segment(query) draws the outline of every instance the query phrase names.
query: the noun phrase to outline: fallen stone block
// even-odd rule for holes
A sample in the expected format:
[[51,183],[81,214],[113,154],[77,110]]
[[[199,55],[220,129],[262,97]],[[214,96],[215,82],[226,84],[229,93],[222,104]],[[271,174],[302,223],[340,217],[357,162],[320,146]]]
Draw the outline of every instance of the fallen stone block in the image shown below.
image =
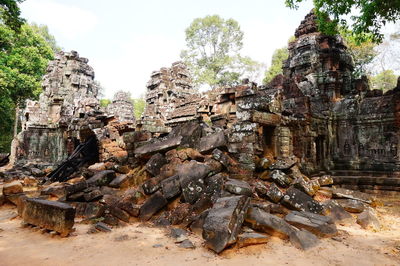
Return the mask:
[[102,192],[98,189],[93,189],[95,190],[89,191],[84,193],[83,198],[84,196],[85,201],[89,202],[91,201],[95,201],[103,197],[103,196]]
[[361,202],[361,201],[350,199],[337,199],[336,202],[340,205],[347,211],[351,213],[360,213],[364,211],[365,207],[364,203]]
[[371,208],[367,208],[361,213],[357,216],[357,224],[358,224],[364,229],[374,230],[376,231],[380,230],[380,223],[375,213]]
[[307,250],[318,245],[320,241],[319,240],[315,235],[310,232],[306,230],[302,229],[303,230],[298,230],[290,234],[290,241],[294,246],[298,248],[298,249]]
[[225,178],[225,175],[221,174],[218,174],[205,178],[206,186],[205,194],[209,196],[210,197],[212,202],[215,202],[219,197],[220,199],[223,190],[223,186]]
[[231,157],[220,150],[218,149],[214,149],[212,153],[212,156],[213,158],[224,166],[228,168],[229,167],[236,164],[235,159],[234,161]]
[[23,187],[21,182],[16,180],[9,183],[5,183],[3,187],[3,195],[7,197],[9,195],[18,194],[23,193]]
[[224,185],[224,189],[229,192],[233,194],[240,195],[245,195],[251,197],[252,195],[252,189],[249,184],[245,181],[233,179],[227,179],[227,180]]
[[197,201],[204,192],[205,186],[204,178],[210,173],[211,169],[206,165],[193,160],[188,163],[180,165],[177,170],[179,177],[180,184],[185,202],[192,204]]
[[262,232],[267,233],[273,236],[277,236],[284,239],[289,237],[291,233],[297,230],[296,228],[289,224],[283,219],[281,218],[266,212],[256,207],[250,207],[247,212],[245,219],[245,224],[255,230]]
[[178,136],[174,137],[170,137],[167,139],[159,142],[146,144],[142,146],[135,149],[134,154],[137,156],[150,155],[156,153],[163,152],[177,147],[181,144],[182,138],[182,136]]
[[290,157],[286,158],[278,158],[269,168],[272,170],[285,170],[289,169],[294,166],[297,162],[297,161],[296,157]]
[[126,174],[122,174],[118,176],[109,183],[109,186],[114,188],[118,188],[125,187],[129,185],[129,181],[130,177]]
[[99,223],[96,223],[94,227],[99,231],[106,232],[111,232],[112,230],[111,228],[107,226],[108,225],[102,222],[97,222]]
[[162,181],[162,178],[158,177],[154,177],[145,181],[142,185],[143,191],[144,191],[146,195],[150,195],[159,190],[161,186],[160,182]]
[[88,185],[86,181],[82,181],[68,186],[64,186],[66,187],[64,188],[67,196],[69,196],[76,193],[84,190],[88,188]]
[[139,217],[140,219],[145,221],[149,220],[152,216],[168,204],[168,202],[161,192],[156,192],[141,206],[140,211]]
[[25,223],[35,225],[46,229],[55,231],[61,234],[61,236],[65,237],[71,232],[74,225],[75,211],[73,207],[68,204],[54,201],[51,201],[33,198],[26,198],[24,201],[21,216]]
[[287,215],[284,219],[290,224],[295,226],[301,229],[305,229],[319,236],[324,237],[334,236],[338,232],[332,218],[312,213],[308,212],[303,212],[293,211]]
[[341,188],[334,188],[332,192],[334,197],[337,198],[344,198],[358,200],[369,204],[373,203],[376,199],[371,195],[361,192],[347,189]]
[[322,186],[328,186],[333,184],[333,178],[329,175],[324,175],[322,176],[317,179],[321,187]]
[[285,188],[290,186],[290,185],[293,181],[290,177],[283,172],[279,170],[275,170],[271,172],[270,176],[273,181],[280,186]]
[[43,188],[40,192],[41,195],[50,195],[58,198],[62,198],[66,196],[67,194],[66,186],[63,184],[56,184],[58,185],[53,185]]
[[138,217],[140,213],[140,208],[141,206],[137,204],[132,203],[134,202],[130,202],[122,201],[124,202],[119,202],[117,205],[117,207],[125,211],[130,215],[134,217]]
[[298,177],[293,184],[294,187],[302,191],[311,196],[314,196],[320,187],[318,180],[313,180],[307,181],[302,178],[302,177]]
[[266,195],[268,199],[274,203],[278,203],[282,198],[283,196],[283,192],[273,183],[272,182],[267,190]]
[[156,176],[160,174],[160,170],[162,166],[164,166],[167,162],[166,158],[161,154],[159,153],[157,153],[153,155],[146,164],[146,169],[151,175]]
[[286,192],[281,201],[282,203],[283,204],[289,208],[294,209],[300,211],[305,211],[314,213],[318,214],[322,212],[323,208],[321,204],[315,200],[305,193],[293,187],[290,187]]
[[161,182],[161,186],[163,194],[164,195],[166,199],[171,199],[180,194],[181,193],[181,189],[179,179],[179,175],[175,175],[175,176],[170,177],[162,181]]
[[334,200],[329,200],[323,204],[324,209],[323,214],[331,218],[335,223],[346,224],[352,224],[354,221],[352,215],[349,213],[341,206]]
[[206,241],[206,246],[218,253],[224,250],[228,246],[235,243],[238,234],[244,220],[244,217],[248,208],[250,199],[246,196],[234,196],[230,197],[226,197],[218,199],[209,212],[203,224],[203,237]]
[[266,235],[254,232],[247,232],[240,234],[238,237],[237,244],[240,248],[252,245],[261,244],[267,243],[271,237]]
[[87,184],[90,186],[94,185],[97,186],[107,186],[110,182],[114,180],[116,176],[115,171],[111,170],[105,170],[97,173],[87,180]]
[[204,153],[212,150],[216,148],[223,147],[227,145],[227,142],[225,134],[222,130],[219,132],[215,133],[201,138],[198,146],[198,150],[202,153]]

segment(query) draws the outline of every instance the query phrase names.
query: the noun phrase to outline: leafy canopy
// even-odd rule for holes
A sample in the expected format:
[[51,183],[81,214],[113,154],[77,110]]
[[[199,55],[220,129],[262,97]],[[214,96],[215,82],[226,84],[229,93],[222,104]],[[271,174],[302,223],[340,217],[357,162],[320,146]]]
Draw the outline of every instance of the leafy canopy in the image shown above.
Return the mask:
[[5,25],[13,30],[18,32],[25,21],[23,18],[20,18],[20,12],[21,14],[18,4],[19,3],[23,2],[25,0],[0,0],[0,23]]
[[398,77],[395,74],[393,70],[384,70],[371,78],[371,81],[372,89],[379,89],[385,91],[391,90],[392,89],[396,87]]
[[284,73],[283,72],[282,66],[283,68],[283,61],[287,60],[289,55],[289,53],[287,47],[285,46],[286,47],[279,48],[275,50],[272,56],[271,65],[267,70],[265,74],[265,77],[263,81],[264,84],[268,84],[276,75]]
[[[338,30],[337,26],[340,25],[346,29],[348,26],[347,19],[350,15],[351,21],[351,27],[353,32],[354,32],[358,42],[362,42],[366,41],[365,33],[371,34],[374,42],[381,42],[383,38],[381,31],[382,26],[389,22],[396,22],[400,17],[400,0],[314,0],[315,11],[318,18],[318,26],[320,31],[326,34],[331,35],[337,34]],[[291,8],[297,8],[300,3],[305,0],[285,0],[286,5]]]
[[239,23],[232,19],[225,20],[217,15],[210,15],[203,18],[196,18],[186,30],[186,49],[181,52],[181,57],[190,68],[196,85],[207,85],[211,87],[226,85],[232,85],[238,82],[240,77],[247,73],[255,71],[258,68],[259,64],[248,57],[242,57],[239,53],[243,46],[243,33],[240,29]]

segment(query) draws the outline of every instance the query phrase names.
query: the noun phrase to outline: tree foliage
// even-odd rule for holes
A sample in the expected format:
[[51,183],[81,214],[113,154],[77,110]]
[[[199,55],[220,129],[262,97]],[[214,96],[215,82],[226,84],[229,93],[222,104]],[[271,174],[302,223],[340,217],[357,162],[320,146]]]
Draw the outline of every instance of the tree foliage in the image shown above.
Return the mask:
[[0,23],[7,26],[8,27],[13,30],[19,32],[20,28],[24,23],[25,21],[24,19],[20,17],[20,9],[17,3],[21,3],[25,0],[0,0]]
[[61,47],[59,47],[54,36],[51,34],[50,33],[47,25],[40,24],[40,25],[36,23],[31,23],[30,26],[35,33],[43,37],[48,45],[51,47],[54,53],[61,51]]
[[264,84],[268,84],[276,75],[284,73],[283,72],[282,68],[283,64],[283,61],[288,59],[289,53],[287,48],[286,46],[275,50],[272,56],[271,65],[267,70],[265,74],[265,77],[263,81]]
[[351,31],[347,29],[341,29],[340,34],[343,38],[350,54],[352,55],[354,62],[355,67],[353,73],[353,77],[359,78],[363,75],[369,76],[371,73],[371,64],[375,58],[379,53],[375,49],[377,45],[373,40],[372,34],[366,34],[365,41],[361,43],[357,40],[357,36]]
[[231,85],[237,83],[242,76],[254,72],[256,68],[260,65],[248,57],[241,57],[240,52],[243,46],[243,34],[238,23],[232,19],[226,20],[216,15],[200,18],[196,18],[186,30],[186,49],[181,52],[181,57],[190,68],[196,85],[207,85],[212,88],[216,86]]
[[134,114],[136,119],[140,119],[144,111],[146,104],[146,103],[143,97],[140,98],[132,99],[131,100],[131,101],[134,107]]
[[[365,34],[371,34],[374,42],[381,42],[383,38],[381,31],[382,26],[390,22],[396,22],[400,17],[400,0],[314,0],[315,11],[318,18],[318,26],[320,31],[326,34],[332,35],[338,32],[337,26],[341,25],[344,29],[349,27],[347,19],[350,15],[351,21],[351,28],[360,43],[367,40]],[[300,3],[305,0],[285,0],[286,5],[292,8],[297,8]]]
[[14,108],[28,98],[36,98],[41,91],[41,86],[40,82],[45,72],[48,62],[54,55],[50,46],[42,36],[38,35],[30,25],[26,24],[22,25],[18,33],[4,24],[0,24],[0,134],[2,135],[0,147],[3,151],[8,149],[10,140],[12,133],[11,129],[14,119]]
[[387,91],[392,89],[396,87],[397,83],[397,78],[398,78],[395,74],[393,70],[385,70],[371,78],[371,84],[373,89],[380,89],[384,91]]

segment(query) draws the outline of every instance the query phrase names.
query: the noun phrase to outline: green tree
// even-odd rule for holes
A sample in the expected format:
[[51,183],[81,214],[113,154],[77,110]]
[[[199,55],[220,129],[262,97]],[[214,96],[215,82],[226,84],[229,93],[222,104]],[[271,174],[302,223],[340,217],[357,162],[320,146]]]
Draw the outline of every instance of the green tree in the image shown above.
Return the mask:
[[275,50],[272,56],[271,65],[267,70],[265,74],[265,79],[264,77],[263,82],[264,84],[268,84],[276,75],[284,73],[283,72],[282,66],[283,68],[283,61],[287,60],[289,55],[287,47],[286,46],[281,48]]
[[146,104],[146,103],[143,97],[139,97],[141,98],[131,99],[131,101],[134,107],[134,114],[136,119],[140,119],[144,111]]
[[50,33],[47,25],[39,24],[41,25],[39,25],[35,23],[31,23],[30,26],[35,33],[43,37],[47,43],[52,49],[54,53],[61,51],[61,47],[59,47],[54,36],[51,34]]
[[111,100],[107,99],[100,99],[99,104],[100,102],[100,106],[105,108],[106,107],[111,103]]
[[351,31],[347,29],[341,29],[340,34],[343,38],[350,54],[352,55],[354,62],[355,67],[353,73],[353,77],[359,78],[363,75],[371,76],[371,64],[375,58],[379,54],[376,50],[377,44],[373,40],[372,34],[365,34],[365,41],[361,43],[358,40],[356,35]]
[[202,18],[196,18],[186,30],[186,49],[181,52],[181,57],[191,70],[196,85],[207,85],[212,88],[217,86],[230,85],[237,83],[244,73],[252,72],[257,63],[248,57],[241,57],[240,52],[243,46],[243,33],[240,29],[239,23],[232,19],[225,20],[217,15],[213,15]]
[[[344,28],[348,28],[347,18],[351,17],[351,28],[357,38],[357,40],[361,42],[366,41],[365,33],[372,34],[374,42],[381,42],[383,39],[383,35],[381,32],[381,27],[390,22],[395,23],[400,17],[400,0],[314,0],[315,12],[318,18],[318,26],[320,31],[326,34],[332,35],[338,32],[337,26],[340,25]],[[305,0],[285,0],[286,6],[293,8],[297,8],[300,3]],[[355,9],[357,13],[354,12]]]
[[374,76],[371,79],[371,84],[373,89],[380,89],[384,91],[387,91],[392,89],[396,87],[397,83],[397,78],[398,78],[395,74],[393,70],[385,70]]
[[[0,113],[5,115],[0,115],[0,134],[7,135],[12,133],[9,131],[10,121],[17,121],[19,106],[28,98],[36,98],[41,91],[41,80],[47,68],[48,61],[53,58],[53,52],[50,46],[43,37],[39,35],[27,24],[22,25],[19,32],[15,32],[5,24],[0,24],[0,103]],[[9,115],[14,111],[11,110],[15,110],[16,119]],[[14,131],[16,133],[17,123],[14,123]]]
[[18,32],[25,21],[24,19],[20,17],[20,9],[17,3],[21,3],[25,0],[0,0],[0,23],[4,25],[5,25],[13,30]]

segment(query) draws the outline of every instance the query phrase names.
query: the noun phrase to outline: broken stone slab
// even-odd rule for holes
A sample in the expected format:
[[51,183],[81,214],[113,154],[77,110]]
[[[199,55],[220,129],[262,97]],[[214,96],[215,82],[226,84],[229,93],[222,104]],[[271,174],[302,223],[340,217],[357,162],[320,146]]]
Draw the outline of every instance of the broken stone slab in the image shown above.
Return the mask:
[[281,238],[288,238],[291,233],[297,230],[296,228],[289,224],[283,219],[279,217],[266,212],[256,207],[250,207],[247,212],[245,219],[245,224],[257,231],[263,232],[273,236],[277,236]]
[[209,135],[201,138],[200,141],[198,145],[198,149],[200,153],[205,153],[210,151],[216,148],[225,147],[227,144],[227,142],[225,134],[223,131],[219,131],[219,132],[212,134]]
[[203,237],[206,242],[206,246],[218,253],[222,252],[226,247],[234,243],[235,243],[249,205],[250,199],[246,196],[240,196],[225,197],[218,199],[209,212],[203,224]]
[[108,210],[111,215],[119,219],[120,220],[128,223],[129,221],[130,215],[125,211],[115,206],[108,206]]
[[282,198],[283,197],[283,193],[278,187],[275,183],[271,183],[269,187],[268,189],[267,187],[266,195],[268,199],[274,203],[278,203]]
[[303,212],[293,211],[284,217],[285,221],[294,226],[301,229],[305,229],[319,236],[324,237],[334,236],[338,232],[332,218],[308,212]]
[[162,180],[163,179],[159,177],[155,177],[147,180],[142,184],[143,191],[144,191],[146,195],[150,195],[159,190],[161,186],[160,183]]
[[197,247],[188,239],[183,240],[181,243],[180,241],[179,247],[187,249],[194,249]]
[[206,187],[205,194],[209,197],[210,197],[212,202],[215,202],[219,197],[220,199],[223,190],[223,186],[226,176],[222,174],[215,174],[217,175],[210,176],[205,179]]
[[329,175],[324,175],[322,176],[317,178],[318,182],[319,182],[320,186],[326,186],[333,185],[333,178]]
[[97,173],[87,180],[87,184],[90,186],[94,185],[97,186],[107,186],[110,182],[114,180],[116,176],[115,171],[111,170],[105,170]]
[[141,206],[137,204],[132,203],[134,202],[130,202],[122,201],[124,202],[119,202],[117,205],[118,208],[125,211],[130,215],[134,217],[138,217],[140,213],[140,208]]
[[205,186],[204,178],[210,173],[211,169],[205,164],[193,160],[188,163],[183,164],[178,167],[177,171],[179,176],[179,180],[185,202],[192,204],[196,202],[204,192]]
[[164,166],[167,162],[166,158],[161,154],[159,153],[157,153],[153,155],[146,164],[146,169],[151,175],[156,176],[160,174],[160,170],[162,166]]
[[254,232],[244,232],[238,236],[237,244],[239,248],[240,248],[252,245],[261,244],[267,243],[271,237],[266,235]]
[[365,206],[363,202],[357,200],[349,199],[337,199],[336,202],[340,205],[347,211],[351,213],[360,213],[364,211],[365,210]]
[[269,168],[269,169],[274,170],[285,170],[289,169],[294,166],[297,162],[297,158],[295,157],[289,157],[287,158],[278,158]]
[[357,224],[358,224],[364,229],[374,230],[376,231],[380,230],[380,223],[374,210],[370,208],[366,208],[364,211],[357,216]]
[[169,203],[168,202],[162,193],[158,191],[158,192],[155,193],[141,206],[140,211],[139,218],[144,221],[148,220],[155,214],[165,206]]
[[318,180],[313,180],[307,181],[302,178],[302,177],[298,177],[293,184],[294,187],[306,193],[311,196],[314,196],[320,187]]
[[109,227],[108,226],[108,225],[102,222],[97,222],[94,227],[96,229],[99,231],[106,232],[110,232],[113,230]]
[[351,190],[342,188],[334,188],[332,192],[334,197],[337,198],[344,198],[358,200],[369,204],[373,203],[376,199],[371,195],[358,191]]
[[94,190],[87,192],[85,192],[83,196],[85,200],[85,201],[89,202],[91,201],[95,201],[101,199],[103,196],[102,192],[98,189],[94,189]]
[[323,210],[324,215],[325,215],[331,218],[335,223],[346,224],[352,224],[354,221],[352,215],[349,213],[340,205],[334,200],[330,200],[323,203],[324,211]]
[[270,175],[271,179],[277,184],[285,188],[290,186],[290,185],[293,181],[290,177],[283,172],[279,170],[273,170]]
[[121,174],[111,181],[108,186],[115,188],[119,188],[128,186],[129,185],[129,181],[130,177],[126,174]]
[[177,136],[173,137],[170,137],[165,140],[159,142],[146,144],[142,146],[135,149],[134,154],[137,156],[150,155],[155,153],[164,152],[168,150],[173,149],[177,147],[181,144],[182,138],[182,136]]
[[293,245],[299,249],[306,250],[307,250],[318,245],[320,241],[315,235],[308,231],[304,229],[302,229],[291,233],[289,237],[290,237],[290,241]]
[[224,189],[229,192],[233,194],[240,195],[245,195],[251,197],[252,195],[252,189],[250,185],[245,181],[233,179],[227,179],[227,180],[224,185]]
[[16,180],[9,183],[5,183],[3,187],[3,195],[7,197],[8,196],[10,195],[23,193],[23,187],[21,182]]
[[230,156],[218,149],[214,149],[212,153],[212,155],[213,159],[214,159],[222,164],[223,166],[228,167],[229,167],[236,164],[236,163]]
[[165,197],[168,200],[173,198],[181,193],[181,189],[179,179],[179,175],[175,175],[175,176],[170,177],[162,181],[161,182],[161,186],[163,194]]
[[88,188],[88,183],[84,180],[85,181],[78,182],[74,184],[67,186],[64,187],[67,196],[69,196],[73,194],[84,190]]
[[25,223],[30,224],[41,227],[46,229],[55,231],[61,234],[61,236],[65,237],[71,232],[74,225],[75,209],[71,205],[64,203],[55,201],[51,201],[34,198],[26,198],[24,201],[21,216]]
[[321,204],[315,200],[305,193],[293,187],[290,187],[286,192],[281,201],[282,203],[283,204],[289,208],[294,209],[300,211],[305,211],[314,213],[318,214],[322,212],[323,208]]

